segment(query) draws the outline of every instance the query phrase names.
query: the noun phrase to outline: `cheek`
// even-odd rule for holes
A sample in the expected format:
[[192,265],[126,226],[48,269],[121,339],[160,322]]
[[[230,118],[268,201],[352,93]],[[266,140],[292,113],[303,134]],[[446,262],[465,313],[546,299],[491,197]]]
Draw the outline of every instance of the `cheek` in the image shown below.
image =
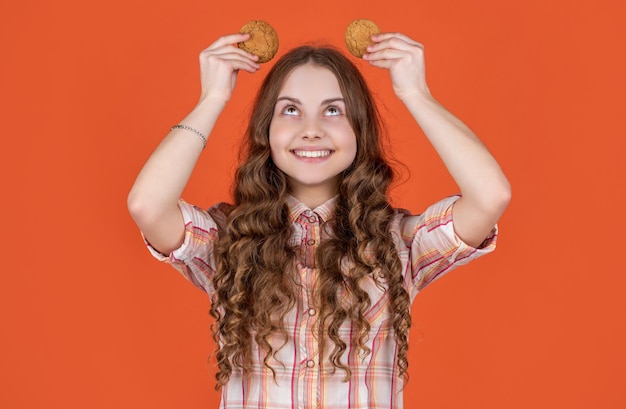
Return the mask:
[[270,127],[269,134],[269,139],[270,155],[275,164],[279,165],[278,164],[284,156],[287,145],[284,137],[282,137],[283,133],[281,133],[279,127]]
[[356,160],[358,149],[358,143],[355,135],[353,133],[352,136],[349,141],[349,148],[351,153],[352,161],[350,162],[354,162]]
[[281,138],[284,139],[285,132],[286,126],[285,122],[280,120],[272,120],[269,127],[269,133],[270,143],[274,142],[278,142]]
[[346,123],[335,129],[335,134],[341,136],[338,139],[338,143],[340,143],[343,148],[348,151],[353,151],[356,156],[357,144],[356,136],[352,128],[349,124]]
[[278,136],[280,132],[277,126],[273,121],[270,125],[269,129],[268,142],[269,140],[270,149],[273,153],[277,147],[279,138]]

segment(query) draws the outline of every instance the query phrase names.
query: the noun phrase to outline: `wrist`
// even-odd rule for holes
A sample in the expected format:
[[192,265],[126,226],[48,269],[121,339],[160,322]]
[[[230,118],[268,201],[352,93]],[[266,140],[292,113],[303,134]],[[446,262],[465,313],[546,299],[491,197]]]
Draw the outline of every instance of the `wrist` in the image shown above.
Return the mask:
[[214,126],[225,105],[224,101],[208,99],[201,99],[186,117],[181,120],[173,129],[178,129],[190,133],[196,134],[198,140],[202,142],[202,147],[206,146],[207,141]]
[[409,103],[423,103],[435,100],[430,91],[426,85],[422,87],[409,90],[395,90],[395,94],[400,100],[406,104]]
[[423,90],[417,90],[410,92],[406,92],[397,94],[397,96],[403,103],[411,112],[419,111],[437,104],[436,100],[427,88]]
[[205,111],[208,110],[212,111],[216,110],[220,111],[224,108],[228,101],[228,100],[214,96],[209,95],[205,96],[203,95],[199,100],[194,110],[201,110]]

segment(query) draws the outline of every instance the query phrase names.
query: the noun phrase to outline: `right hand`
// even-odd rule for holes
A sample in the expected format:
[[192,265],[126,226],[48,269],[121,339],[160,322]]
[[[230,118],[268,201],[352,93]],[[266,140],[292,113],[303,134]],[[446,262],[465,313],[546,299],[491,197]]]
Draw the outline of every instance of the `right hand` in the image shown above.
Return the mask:
[[216,99],[226,102],[231,98],[236,81],[238,70],[244,70],[254,74],[260,67],[257,56],[240,49],[236,45],[236,43],[246,41],[250,35],[248,34],[237,33],[221,37],[200,53],[201,93],[200,101],[211,99]]

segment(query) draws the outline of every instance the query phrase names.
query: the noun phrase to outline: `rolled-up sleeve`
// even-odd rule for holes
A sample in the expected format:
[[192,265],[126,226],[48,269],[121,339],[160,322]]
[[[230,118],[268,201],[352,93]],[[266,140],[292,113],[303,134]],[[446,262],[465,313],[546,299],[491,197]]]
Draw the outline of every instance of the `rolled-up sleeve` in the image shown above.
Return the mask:
[[472,247],[461,240],[455,232],[452,214],[453,203],[461,196],[451,196],[431,205],[422,215],[405,217],[401,220],[402,237],[407,249],[404,253],[406,260],[402,260],[405,267],[406,281],[410,288],[411,298],[426,286],[455,268],[493,251],[496,246],[498,227],[494,227],[488,236],[479,247]]
[[178,204],[182,214],[185,225],[184,241],[180,247],[166,256],[154,249],[144,237],[144,241],[151,254],[158,260],[170,264],[194,285],[210,295],[214,292],[213,281],[216,270],[216,264],[214,256],[214,247],[219,238],[219,226],[225,222],[226,216],[221,210],[221,205],[217,205],[208,210],[201,209],[180,199]]

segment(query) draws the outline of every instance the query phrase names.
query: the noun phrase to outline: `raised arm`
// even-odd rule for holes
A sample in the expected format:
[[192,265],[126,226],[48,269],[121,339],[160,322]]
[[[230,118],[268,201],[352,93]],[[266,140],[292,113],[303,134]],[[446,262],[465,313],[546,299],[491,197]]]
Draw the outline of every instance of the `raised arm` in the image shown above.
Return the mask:
[[373,36],[374,44],[368,48],[368,53],[363,57],[374,66],[389,69],[395,94],[403,102],[420,126],[442,160],[460,189],[462,196],[455,204],[453,210],[454,227],[458,236],[469,245],[477,246],[481,244],[491,231],[510,201],[511,191],[509,183],[495,159],[473,132],[462,122],[435,100],[428,88],[425,78],[424,51],[421,44],[400,33],[385,33]]
[[[181,245],[184,237],[184,223],[177,203],[188,181],[203,148],[202,138],[193,130],[177,128],[171,131],[151,155],[140,172],[129,194],[127,202],[130,214],[146,238],[155,249],[167,255]],[[247,40],[250,34],[232,34],[220,38],[200,53],[201,93],[199,104],[179,123],[196,131],[205,137],[208,137],[225,105],[231,97],[235,84],[238,71],[243,70],[253,73],[258,70],[257,57],[238,48],[232,44]]]

